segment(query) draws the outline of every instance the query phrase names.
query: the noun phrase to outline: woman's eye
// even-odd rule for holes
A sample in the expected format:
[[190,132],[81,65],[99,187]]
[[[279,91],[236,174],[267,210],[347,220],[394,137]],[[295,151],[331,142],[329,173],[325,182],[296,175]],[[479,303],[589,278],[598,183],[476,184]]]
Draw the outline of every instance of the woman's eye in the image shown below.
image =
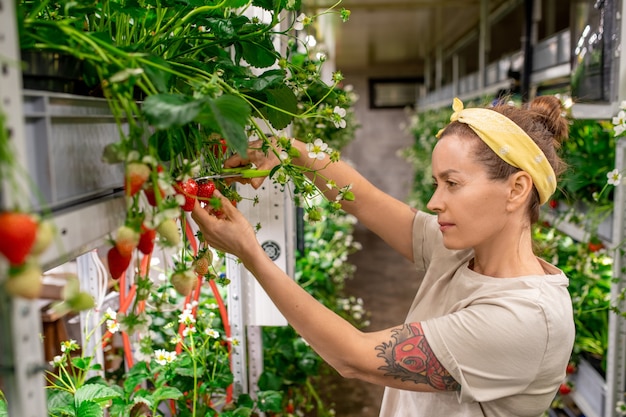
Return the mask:
[[457,183],[453,181],[448,181],[450,180],[446,181],[446,183],[449,187],[453,187],[457,185]]

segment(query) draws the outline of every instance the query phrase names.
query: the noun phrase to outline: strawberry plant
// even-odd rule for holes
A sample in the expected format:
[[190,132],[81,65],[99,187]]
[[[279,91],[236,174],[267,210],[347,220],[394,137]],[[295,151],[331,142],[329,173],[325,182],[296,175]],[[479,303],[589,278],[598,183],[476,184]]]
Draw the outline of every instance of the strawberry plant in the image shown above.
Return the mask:
[[[316,17],[297,16],[301,1],[227,0],[216,3],[205,1],[186,3],[153,0],[57,1],[20,0],[18,8],[20,16],[20,44],[24,52],[53,52],[75,58],[81,63],[83,80],[91,94],[105,97],[119,126],[120,140],[103,150],[103,158],[107,163],[125,165],[125,195],[128,201],[127,223],[140,220],[163,237],[156,242],[175,247],[181,240],[170,223],[192,209],[199,192],[195,177],[224,173],[223,161],[235,153],[246,154],[250,138],[262,138],[266,152],[290,152],[289,141],[281,137],[283,130],[291,125],[303,127],[305,122],[326,123],[336,131],[346,128],[350,98],[337,87],[343,78],[336,72],[329,86],[320,79],[322,61],[309,59],[307,47],[294,36],[294,28],[304,30]],[[316,192],[305,176],[308,170],[282,158],[280,166],[268,173],[279,185],[293,184],[292,191],[305,205]],[[235,203],[241,199],[236,190],[216,180],[214,186]],[[333,10],[335,5],[325,13],[337,13],[346,21],[350,12]],[[286,48],[278,48],[275,39],[281,39]],[[209,193],[205,188],[200,196],[205,202]],[[335,159],[340,153],[328,149]],[[280,138],[277,147],[272,137]],[[314,215],[315,208],[307,208]]]

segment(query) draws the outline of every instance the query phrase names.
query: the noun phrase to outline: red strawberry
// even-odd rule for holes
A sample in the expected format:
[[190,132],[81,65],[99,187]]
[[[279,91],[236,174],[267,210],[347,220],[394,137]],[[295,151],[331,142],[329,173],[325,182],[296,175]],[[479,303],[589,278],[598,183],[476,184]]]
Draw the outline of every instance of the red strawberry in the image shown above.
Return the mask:
[[11,212],[4,212],[0,214],[0,251],[12,265],[18,265],[24,263],[26,257],[30,252],[35,242],[37,231],[37,224],[31,215],[25,213]]
[[186,296],[190,294],[194,288],[197,282],[197,278],[193,271],[189,270],[181,270],[179,271],[175,271],[170,278],[170,281],[178,293],[183,296]]
[[559,387],[559,394],[563,395],[567,395],[571,393],[571,389],[572,390],[570,385],[566,383],[562,383]]
[[214,154],[216,158],[220,158],[224,156],[225,155],[228,148],[225,140],[226,139],[220,138],[218,143],[213,145],[212,148],[213,154]]
[[173,219],[166,219],[157,227],[157,231],[161,239],[161,243],[165,246],[177,246],[180,242],[181,236],[178,227],[176,223]]
[[575,364],[571,363],[569,363],[566,368],[566,374],[572,374],[576,372],[576,368]]
[[152,253],[154,247],[156,234],[156,229],[150,229],[142,225],[142,230],[137,248],[144,254],[148,255],[148,254]]
[[126,170],[125,188],[127,196],[132,196],[141,190],[142,186],[148,179],[150,175],[151,171],[150,167],[145,164],[137,162],[132,162],[127,165]]
[[4,284],[6,292],[14,296],[22,297],[28,299],[34,299],[39,297],[42,287],[42,270],[36,262],[27,262],[22,265],[10,269],[8,277]]
[[197,195],[198,199],[203,202],[207,202],[211,199],[216,188],[215,183],[211,181],[203,182],[198,184],[198,191]]
[[175,187],[174,187],[177,193],[183,195],[185,198],[185,203],[181,206],[184,211],[192,211],[195,204],[195,202],[198,192],[198,185],[196,181],[192,178],[185,181],[180,181],[176,183]]
[[[155,190],[153,186],[144,189],[145,194],[147,198],[148,203],[152,206],[156,207],[157,206],[157,202],[155,194]],[[159,192],[161,196],[161,201],[165,196],[165,191],[163,190],[159,187]]]
[[549,201],[549,205],[552,209],[556,209],[557,208],[559,204],[558,200],[555,200],[553,199]]
[[121,255],[125,257],[130,257],[133,251],[137,246],[140,240],[140,236],[138,232],[132,228],[124,225],[118,228],[115,241],[115,246]]
[[109,270],[113,279],[118,280],[121,276],[127,269],[130,264],[131,259],[131,255],[125,256],[120,253],[117,247],[113,246],[107,253],[107,258]]
[[602,242],[596,241],[590,241],[588,244],[588,248],[590,252],[596,252],[604,248],[604,246]]

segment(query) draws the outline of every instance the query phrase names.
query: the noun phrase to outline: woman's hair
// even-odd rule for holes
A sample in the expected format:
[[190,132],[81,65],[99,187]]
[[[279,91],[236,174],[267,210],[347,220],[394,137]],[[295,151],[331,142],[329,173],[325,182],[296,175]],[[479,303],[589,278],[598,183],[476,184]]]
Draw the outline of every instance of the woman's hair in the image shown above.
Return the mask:
[[[557,153],[563,141],[568,137],[569,125],[563,114],[562,104],[559,99],[553,96],[539,96],[521,108],[506,104],[498,104],[490,109],[502,114],[510,119],[526,132],[543,152],[558,178],[565,171],[566,165]],[[521,170],[505,162],[476,135],[468,125],[456,121],[450,123],[443,131],[441,137],[451,134],[474,139],[474,158],[485,166],[489,177],[495,180],[503,180]],[[540,199],[536,188],[534,188],[528,209],[531,223],[535,223],[539,217]]]

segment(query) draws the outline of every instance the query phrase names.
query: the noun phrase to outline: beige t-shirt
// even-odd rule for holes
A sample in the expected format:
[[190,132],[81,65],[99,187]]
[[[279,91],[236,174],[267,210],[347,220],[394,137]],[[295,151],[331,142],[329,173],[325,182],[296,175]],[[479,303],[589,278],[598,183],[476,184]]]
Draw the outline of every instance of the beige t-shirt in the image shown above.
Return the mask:
[[473,255],[472,250],[450,251],[444,247],[435,216],[419,212],[414,221],[414,258],[417,269],[423,276],[421,285],[408,314],[406,322],[421,322],[427,339],[437,358],[461,386],[460,392],[423,393],[386,388],[381,410],[380,417],[472,417],[476,416],[503,417],[538,417],[547,409],[565,375],[565,370],[572,350],[575,333],[571,300],[567,290],[568,280],[560,270],[541,260],[547,275],[510,278],[493,278],[476,273],[467,267]]

